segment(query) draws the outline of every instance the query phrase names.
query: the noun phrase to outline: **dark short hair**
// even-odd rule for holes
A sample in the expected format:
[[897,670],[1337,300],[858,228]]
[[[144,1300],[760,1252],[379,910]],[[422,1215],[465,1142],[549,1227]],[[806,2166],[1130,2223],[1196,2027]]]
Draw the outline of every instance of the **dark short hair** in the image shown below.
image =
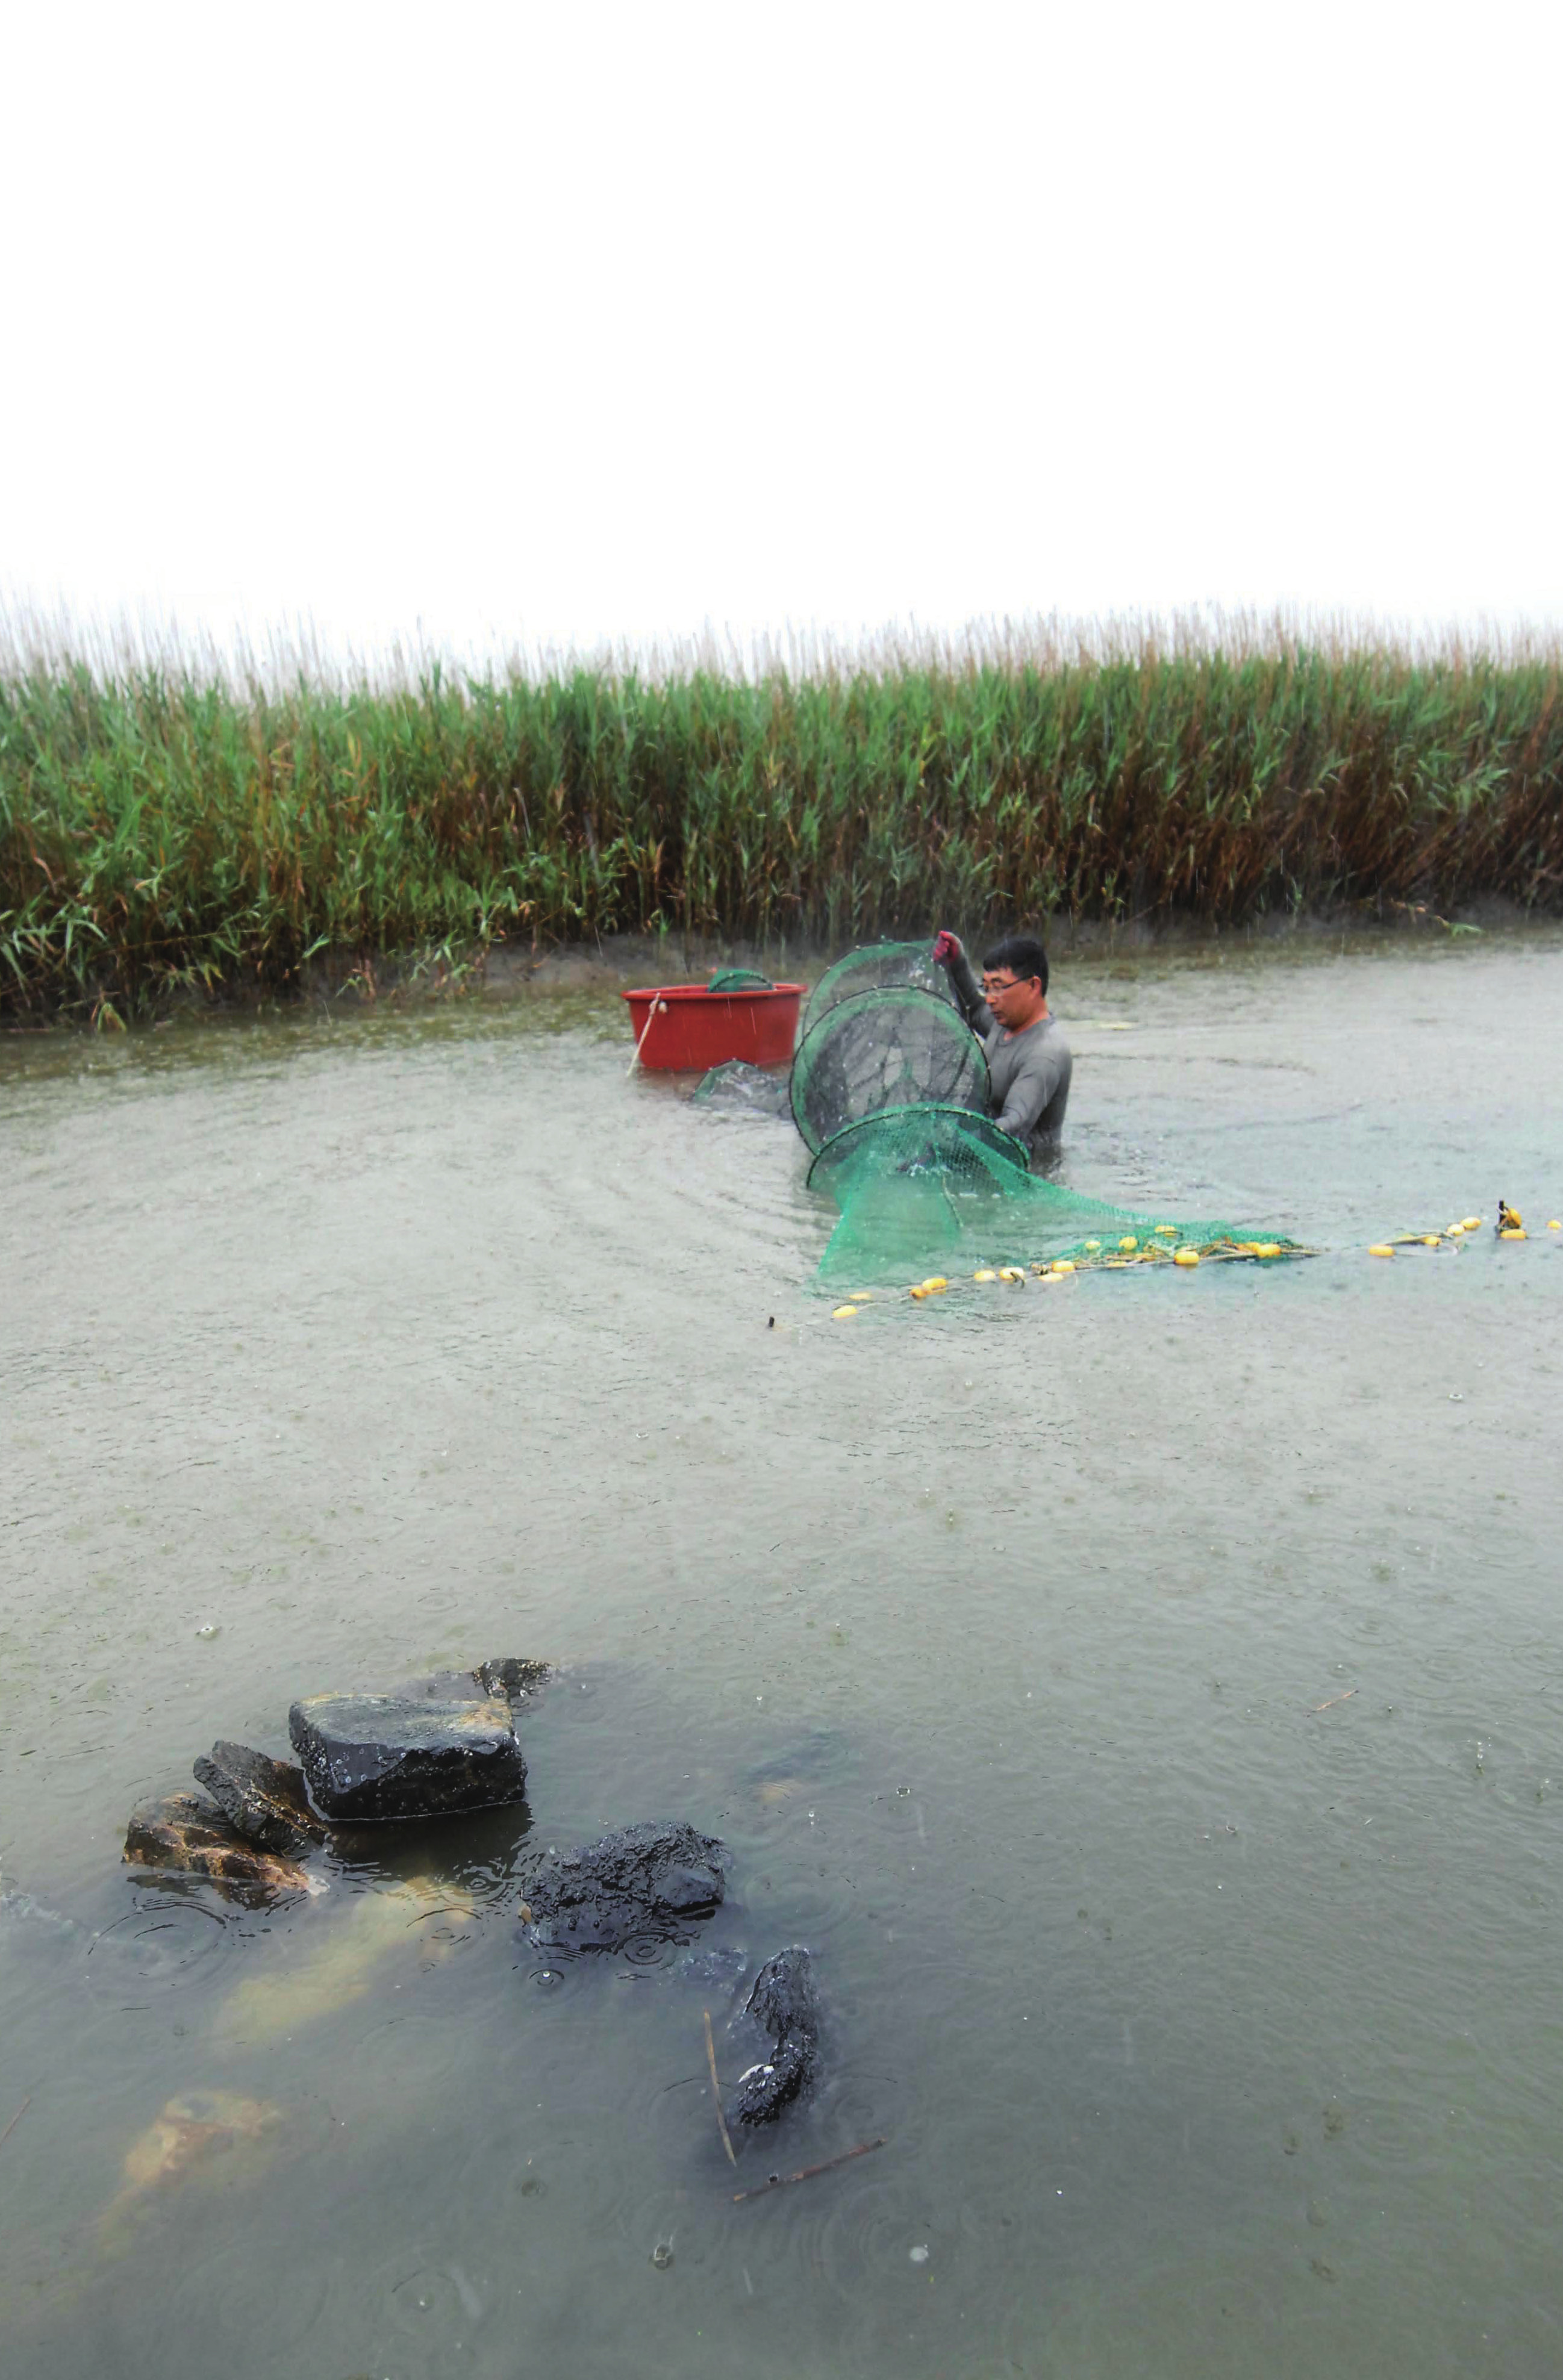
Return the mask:
[[983,953],[982,963],[984,970],[1007,969],[1021,981],[1034,976],[1040,978],[1041,991],[1044,997],[1048,989],[1049,970],[1047,956],[1041,940],[1034,936],[1021,933],[1006,936]]

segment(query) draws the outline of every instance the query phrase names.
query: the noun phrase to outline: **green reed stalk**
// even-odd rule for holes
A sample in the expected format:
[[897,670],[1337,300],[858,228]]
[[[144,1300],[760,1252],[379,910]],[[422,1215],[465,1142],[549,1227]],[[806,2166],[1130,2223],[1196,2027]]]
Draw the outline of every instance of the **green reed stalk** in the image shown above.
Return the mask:
[[271,686],[169,659],[113,665],[0,652],[0,1009],[131,1014],[179,987],[288,986],[314,953],[372,954],[663,929],[839,944],[885,931],[1050,917],[1239,922],[1267,912],[1423,901],[1446,913],[1489,894],[1537,912],[1563,906],[1563,675],[1557,652],[1502,658],[1277,642],[1266,650],[923,654],[748,678],[694,665],[665,678],[599,668],[474,676],[434,663],[395,683],[333,684],[317,673]]

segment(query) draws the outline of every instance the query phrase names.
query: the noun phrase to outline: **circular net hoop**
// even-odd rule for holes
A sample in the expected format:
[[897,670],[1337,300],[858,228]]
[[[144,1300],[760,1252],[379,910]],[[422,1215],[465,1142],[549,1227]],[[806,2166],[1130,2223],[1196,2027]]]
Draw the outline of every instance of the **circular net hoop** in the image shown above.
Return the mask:
[[962,1187],[1016,1191],[1030,1180],[1028,1150],[987,1116],[967,1108],[918,1102],[869,1115],[837,1132],[811,1160],[807,1186],[840,1195],[851,1183],[870,1175],[908,1179],[935,1173]]
[[929,993],[903,987],[859,992],[836,1002],[804,1035],[793,1062],[790,1094],[793,1116],[810,1149],[817,1154],[834,1135],[866,1117],[910,1105],[933,1105],[987,1113],[990,1078],[983,1048],[953,1006]]
[[774,989],[772,979],[758,970],[740,966],[721,968],[712,975],[706,987],[708,991],[720,993],[749,990]]
[[802,1031],[804,1037],[833,1007],[860,992],[894,987],[914,988],[954,1006],[954,998],[945,970],[934,965],[927,941],[874,944],[850,952],[828,969],[812,990],[803,1015]]

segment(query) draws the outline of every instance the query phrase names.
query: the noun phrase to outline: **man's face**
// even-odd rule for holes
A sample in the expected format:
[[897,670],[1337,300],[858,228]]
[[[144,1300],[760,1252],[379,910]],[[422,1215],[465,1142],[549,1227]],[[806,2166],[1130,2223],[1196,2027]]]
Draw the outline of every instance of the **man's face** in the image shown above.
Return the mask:
[[1041,996],[1040,978],[1036,976],[1018,979],[1012,969],[1001,968],[984,974],[982,980],[983,996],[994,1015],[1006,1027],[1011,1026],[1016,1019],[1027,1014]]

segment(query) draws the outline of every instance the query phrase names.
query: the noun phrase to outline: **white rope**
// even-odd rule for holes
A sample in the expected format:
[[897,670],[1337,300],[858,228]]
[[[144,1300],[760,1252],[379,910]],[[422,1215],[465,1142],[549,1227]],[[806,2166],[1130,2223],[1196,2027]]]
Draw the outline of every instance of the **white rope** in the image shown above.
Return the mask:
[[645,1024],[639,1038],[627,1075],[627,1079],[631,1076],[640,1062],[644,1043],[655,1015],[659,1013],[666,1013],[667,1002],[653,999],[650,1004]]

